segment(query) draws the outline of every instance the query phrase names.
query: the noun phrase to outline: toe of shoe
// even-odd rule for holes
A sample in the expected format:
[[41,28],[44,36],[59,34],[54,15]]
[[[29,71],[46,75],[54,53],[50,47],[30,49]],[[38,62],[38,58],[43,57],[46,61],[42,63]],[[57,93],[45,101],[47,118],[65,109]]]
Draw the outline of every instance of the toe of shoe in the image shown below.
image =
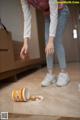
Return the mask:
[[61,87],[63,87],[69,84],[70,81],[68,81],[64,83],[58,83],[57,81],[56,86]]
[[42,81],[41,86],[43,87],[47,87],[51,84],[49,83],[43,83]]

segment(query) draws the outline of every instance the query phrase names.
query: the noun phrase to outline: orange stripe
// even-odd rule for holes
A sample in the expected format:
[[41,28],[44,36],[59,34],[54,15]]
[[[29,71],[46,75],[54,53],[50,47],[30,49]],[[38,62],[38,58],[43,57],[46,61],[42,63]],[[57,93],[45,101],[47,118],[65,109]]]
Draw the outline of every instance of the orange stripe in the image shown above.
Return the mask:
[[14,91],[12,91],[12,100],[14,100]]
[[22,92],[23,94],[23,87],[21,90],[21,100],[24,101],[23,96]]
[[15,98],[15,90],[13,90],[13,100],[16,101]]

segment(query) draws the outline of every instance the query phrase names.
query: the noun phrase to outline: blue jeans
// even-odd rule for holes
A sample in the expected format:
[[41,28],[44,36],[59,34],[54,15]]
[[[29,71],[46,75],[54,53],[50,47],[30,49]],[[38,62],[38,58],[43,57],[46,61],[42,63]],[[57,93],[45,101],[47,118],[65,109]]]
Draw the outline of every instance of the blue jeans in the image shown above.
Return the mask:
[[[65,6],[63,10],[60,12],[59,11],[58,17],[58,21],[56,35],[54,43],[55,50],[58,60],[60,68],[61,69],[66,69],[67,65],[66,64],[65,52],[62,41],[64,33],[64,29],[65,30],[69,15],[69,10],[67,6]],[[50,16],[46,16],[48,17],[45,17],[45,44],[49,43],[48,42],[49,36],[49,30],[50,20]],[[46,57],[47,68],[49,69],[53,69],[53,55],[48,55],[50,56]]]

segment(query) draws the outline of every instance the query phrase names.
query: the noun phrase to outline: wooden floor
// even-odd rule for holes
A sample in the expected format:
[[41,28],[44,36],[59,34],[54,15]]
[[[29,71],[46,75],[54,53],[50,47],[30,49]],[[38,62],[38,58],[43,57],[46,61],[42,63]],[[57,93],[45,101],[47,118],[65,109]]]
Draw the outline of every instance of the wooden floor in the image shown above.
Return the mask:
[[[67,120],[66,118],[64,119],[62,117],[73,117],[68,119],[68,120],[77,120],[77,118],[80,118],[80,88],[79,90],[78,85],[80,82],[80,64],[76,63],[77,64],[70,64],[68,70],[71,77],[71,82],[65,87],[59,88],[61,87],[57,87],[54,85],[52,85],[48,87],[44,88],[42,88],[40,84],[46,73],[46,68],[41,69],[32,74],[30,74],[19,80],[15,82],[10,82],[12,83],[8,84],[0,89],[0,112],[3,111],[8,111],[9,113],[18,114],[31,115],[32,118],[32,115],[34,119],[31,120],[37,120],[37,118],[41,117],[41,119],[42,120],[43,120],[42,118],[44,118],[44,120],[48,120],[47,118],[51,118],[49,120],[63,120]],[[13,102],[11,99],[11,93],[13,89],[21,88],[22,87],[27,87],[32,95],[40,95],[44,96],[44,100],[41,102],[33,102],[19,103]],[[56,75],[60,72],[59,71],[58,67],[55,67],[55,71],[54,71]],[[53,116],[56,116],[58,117],[54,117],[54,119],[53,118]],[[28,118],[24,119],[25,120]],[[20,118],[19,120],[21,120]]]
[[17,114],[13,115],[15,114],[10,114],[9,116],[9,120],[80,120],[80,118],[76,118],[75,116],[75,118],[71,117],[64,117],[56,116],[42,115],[27,115]]

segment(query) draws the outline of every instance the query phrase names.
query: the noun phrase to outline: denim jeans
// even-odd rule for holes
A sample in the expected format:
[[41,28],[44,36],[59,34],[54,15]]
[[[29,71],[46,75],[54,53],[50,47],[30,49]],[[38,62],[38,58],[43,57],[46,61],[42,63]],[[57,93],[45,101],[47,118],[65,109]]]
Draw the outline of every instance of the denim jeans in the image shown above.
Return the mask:
[[[69,10],[67,6],[66,5],[62,11],[59,11],[58,16],[58,22],[57,26],[56,35],[54,43],[55,50],[58,60],[60,68],[61,69],[66,69],[67,65],[66,62],[65,51],[63,45],[63,41],[62,43],[64,33],[66,26],[69,16]],[[50,16],[46,16],[48,17],[45,17],[45,44],[49,43],[48,42],[49,36],[49,30],[50,20]],[[50,56],[46,57],[47,69],[53,69],[54,65],[53,64],[54,61],[53,60],[54,55],[48,55]]]

